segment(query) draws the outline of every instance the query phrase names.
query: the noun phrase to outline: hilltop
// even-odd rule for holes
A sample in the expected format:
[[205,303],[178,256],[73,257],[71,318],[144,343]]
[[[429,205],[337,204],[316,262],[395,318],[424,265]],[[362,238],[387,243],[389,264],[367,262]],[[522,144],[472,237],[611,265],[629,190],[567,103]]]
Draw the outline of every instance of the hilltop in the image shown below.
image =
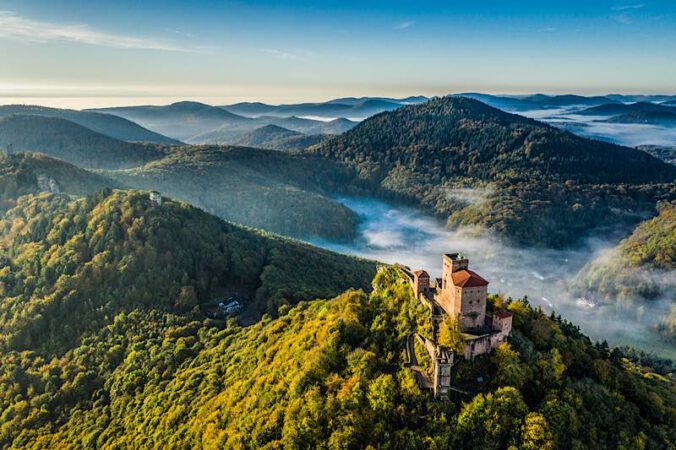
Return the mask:
[[[430,316],[393,268],[377,274],[371,295],[351,290],[333,299],[304,302],[293,308],[283,307],[279,319],[265,318],[249,328],[230,323],[220,330],[177,312],[137,309],[121,313],[110,312],[111,324],[91,331],[59,359],[44,359],[32,352],[1,354],[0,403],[6,412],[0,418],[0,445],[25,448],[88,447],[151,447],[272,449],[277,448],[428,448],[495,449],[512,447],[527,449],[590,448],[668,448],[674,445],[674,410],[676,395],[673,380],[634,363],[621,352],[600,344],[593,345],[574,325],[531,308],[525,300],[509,302],[493,297],[491,306],[505,306],[514,314],[515,334],[512,344],[503,344],[494,355],[481,357],[473,362],[462,361],[453,368],[455,381],[480,389],[468,395],[454,394],[452,402],[435,402],[418,385],[414,373],[405,366],[406,340]],[[482,385],[477,385],[477,373],[481,373]]]
[[284,151],[305,149],[313,145],[315,145],[328,138],[326,135],[307,135],[275,125],[267,125],[250,132],[232,139],[229,143],[231,145]]
[[157,143],[162,144],[180,144],[180,142],[144,128],[133,122],[117,116],[88,111],[82,111],[52,108],[32,105],[5,105],[0,107],[0,118],[12,115],[33,115],[60,118],[77,124],[109,137],[125,141]]
[[[594,227],[630,220],[637,211],[654,211],[656,200],[673,196],[676,168],[641,151],[580,137],[536,121],[498,110],[475,100],[461,97],[446,97],[374,116],[353,129],[314,148],[314,152],[352,167],[374,192],[425,206],[449,218],[450,225],[479,224],[521,242],[558,246],[569,244]],[[486,193],[481,204],[470,204],[452,196],[453,187],[472,187]]]
[[335,240],[349,240],[356,234],[357,215],[331,198],[330,194],[342,188],[343,183],[350,181],[352,175],[349,171],[331,162],[309,155],[292,155],[269,150],[236,147],[190,146],[175,150],[165,158],[136,169],[106,173],[126,185],[147,189],[157,189],[168,195],[191,203],[223,218],[254,227],[296,237],[319,237]]
[[112,180],[76,167],[66,162],[37,153],[21,153],[7,156],[0,156],[0,211],[3,211],[15,205],[16,199],[23,195],[36,194],[45,191],[54,191],[74,195],[86,195],[106,187],[115,187],[118,183]]
[[287,129],[292,132],[300,133],[305,138],[297,137],[291,140],[312,142],[317,136],[339,134],[354,127],[358,123],[345,119],[337,119],[329,121],[312,120],[296,117],[285,117],[263,116],[252,119],[244,125],[233,126],[228,123],[218,128],[202,134],[191,137],[188,142],[198,144],[216,144],[239,145],[252,138],[248,136],[260,129],[271,130],[270,126]]
[[162,148],[154,145],[127,142],[108,137],[77,124],[61,118],[32,115],[11,115],[0,119],[0,148],[6,149],[11,147],[13,152],[24,151],[38,151],[53,157],[59,158],[84,168],[110,169],[134,167],[163,156],[166,152]]
[[186,204],[168,200],[159,205],[152,203],[145,192],[104,190],[74,201],[61,194],[45,194],[21,197],[0,221],[0,259],[4,262],[0,277],[2,289],[0,351],[33,349],[44,356],[59,355],[79,342],[82,336],[113,324],[114,316],[131,311],[160,311],[186,314],[193,320],[202,316],[195,307],[233,291],[247,297],[246,303],[251,314],[266,312],[275,313],[280,305],[311,298],[332,296],[350,287],[366,288],[374,270],[373,263],[339,255],[228,223]]

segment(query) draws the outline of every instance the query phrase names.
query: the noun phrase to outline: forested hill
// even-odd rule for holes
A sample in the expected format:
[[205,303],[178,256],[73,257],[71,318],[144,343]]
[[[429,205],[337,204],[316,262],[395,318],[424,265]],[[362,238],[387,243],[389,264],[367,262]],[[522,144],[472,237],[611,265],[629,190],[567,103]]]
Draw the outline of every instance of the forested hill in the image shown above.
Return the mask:
[[20,153],[7,156],[0,155],[0,213],[15,205],[16,200],[22,195],[33,194],[45,191],[54,191],[74,195],[84,195],[92,193],[105,187],[116,187],[118,183],[102,176],[76,167],[66,162],[37,153]]
[[580,137],[537,121],[498,110],[473,99],[461,97],[446,97],[432,100],[423,104],[406,107],[368,119],[355,128],[321,146],[319,151],[325,155],[353,163],[364,173],[383,179],[393,167],[402,166],[439,181],[453,177],[468,177],[484,180],[499,180],[522,181],[536,176],[561,181],[605,183],[668,182],[676,179],[676,169],[644,153],[628,148]]
[[[450,402],[432,401],[428,393],[421,390],[412,371],[406,367],[406,338],[429,321],[428,310],[414,297],[394,269],[378,272],[371,295],[351,290],[331,300],[304,302],[293,308],[284,308],[279,319],[266,318],[245,329],[230,323],[221,330],[175,312],[137,310],[111,315],[111,325],[96,329],[60,358],[46,359],[32,352],[2,354],[0,377],[0,446],[27,449],[60,448],[170,448],[297,449],[518,449],[531,450],[586,449],[669,449],[676,445],[675,392],[673,379],[638,366],[620,352],[601,344],[593,345],[574,325],[531,308],[526,301],[505,302],[493,297],[490,305],[506,306],[514,316],[514,330],[509,344],[501,344],[494,354],[454,366],[454,381],[472,390],[470,395],[453,394]],[[72,320],[66,316],[61,325],[69,326]]]
[[144,142],[167,144],[180,144],[180,142],[149,130],[133,122],[118,116],[88,111],[52,108],[34,105],[5,105],[0,107],[0,117],[5,117],[11,115],[33,115],[60,118],[77,124],[109,137],[125,141]]
[[136,169],[106,172],[112,177],[129,186],[145,189],[158,189],[170,196],[190,203],[220,217],[246,225],[290,236],[305,238],[318,237],[334,240],[349,240],[356,236],[357,215],[329,196],[349,182],[354,173],[330,161],[311,155],[293,155],[270,150],[236,147],[202,146],[188,146],[174,151],[165,158]]
[[582,268],[574,281],[572,288],[580,294],[600,299],[610,304],[617,313],[624,315],[636,316],[644,322],[651,321],[664,338],[672,343],[676,342],[676,301],[673,293],[676,289],[676,203],[660,205],[658,216],[640,223],[632,233],[617,246],[603,254]]
[[[654,211],[656,200],[673,197],[673,182],[676,178],[676,168],[641,151],[579,137],[531,119],[503,112],[472,99],[459,97],[445,97],[372,117],[353,129],[313,149],[318,153],[353,167],[382,194],[395,196],[427,206],[448,217],[452,224],[480,224],[521,242],[560,246],[574,241],[592,227],[619,222],[640,211]],[[453,194],[458,188],[481,188],[486,196],[481,204],[470,204]]]
[[110,169],[134,167],[164,156],[166,150],[156,145],[133,143],[114,139],[96,132],[70,121],[61,118],[32,115],[11,115],[0,119],[0,148],[5,149],[11,148],[13,152],[24,151],[34,151],[41,152],[85,168],[106,168]]
[[75,201],[63,195],[44,194],[20,198],[16,206],[7,212],[0,222],[0,329],[0,350],[34,350],[44,355],[60,354],[78,342],[82,334],[110,325],[115,314],[138,309],[148,312],[154,310],[195,314],[195,307],[233,291],[249,296],[249,312],[276,312],[280,305],[304,299],[331,296],[350,287],[367,287],[374,272],[374,263],[339,255],[230,224],[188,205],[168,200],[161,205],[152,203],[145,192],[105,190]]

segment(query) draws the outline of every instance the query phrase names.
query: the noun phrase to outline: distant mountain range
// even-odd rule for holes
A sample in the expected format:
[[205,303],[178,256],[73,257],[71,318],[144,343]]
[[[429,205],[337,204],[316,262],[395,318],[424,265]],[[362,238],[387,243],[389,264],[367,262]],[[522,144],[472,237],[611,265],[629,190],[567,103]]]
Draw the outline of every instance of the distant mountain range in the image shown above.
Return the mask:
[[521,111],[541,109],[548,109],[579,106],[596,106],[614,102],[616,101],[606,96],[596,96],[588,97],[576,95],[554,95],[536,94],[528,96],[504,96],[476,93],[462,93],[456,95],[463,97],[474,99],[496,108],[509,111]]
[[245,126],[238,124],[234,125],[227,123],[216,129],[202,134],[191,137],[188,142],[196,144],[206,144],[239,145],[249,139],[248,135],[256,130],[266,126],[271,125],[289,130],[304,135],[331,135],[343,133],[357,125],[357,122],[342,118],[327,121],[313,120],[296,117],[284,117],[262,116],[254,119],[249,119]]
[[320,103],[309,103],[278,105],[271,105],[258,102],[246,102],[223,106],[224,109],[237,114],[250,117],[269,116],[287,117],[292,116],[302,116],[329,118],[335,118],[342,117],[360,120],[381,112],[393,110],[405,105],[422,103],[429,99],[423,96],[416,96],[401,99],[374,97],[366,97],[356,98],[352,97],[336,99]]
[[97,112],[50,108],[41,106],[29,105],[5,105],[0,107],[0,118],[15,114],[28,115],[34,115],[64,119],[82,126],[106,136],[125,141],[158,143],[165,144],[179,144],[180,142],[144,128],[136,123],[114,115],[98,113]]
[[640,111],[617,115],[606,120],[606,122],[613,123],[622,123],[645,124],[669,126],[676,126],[676,108],[674,108],[674,112],[664,111]]
[[189,143],[222,144],[232,144],[242,135],[266,125],[272,124],[305,134],[335,134],[343,132],[357,124],[344,118],[328,121],[305,119],[293,116],[283,117],[272,115],[254,118],[242,116],[218,107],[195,102],[179,102],[165,106],[138,106],[98,109],[98,111],[120,116],[139,123],[148,128],[173,137]]
[[107,108],[97,109],[97,111],[119,116],[138,123],[148,128],[184,141],[188,141],[191,137],[205,133],[226,125],[234,129],[240,129],[247,131],[254,125],[248,125],[252,120],[229,112],[221,108],[191,101],[183,101],[164,106],[138,106]]
[[605,104],[589,108],[578,112],[578,114],[589,115],[607,116],[624,115],[629,114],[650,112],[671,113],[676,113],[676,107],[664,106],[666,105],[647,102],[635,102],[637,103],[625,104],[619,103]]
[[53,157],[59,158],[85,168],[112,169],[134,167],[164,156],[165,150],[157,145],[128,142],[109,137],[73,122],[61,118],[35,115],[11,115],[0,118],[0,148],[14,152],[25,151],[41,152]]

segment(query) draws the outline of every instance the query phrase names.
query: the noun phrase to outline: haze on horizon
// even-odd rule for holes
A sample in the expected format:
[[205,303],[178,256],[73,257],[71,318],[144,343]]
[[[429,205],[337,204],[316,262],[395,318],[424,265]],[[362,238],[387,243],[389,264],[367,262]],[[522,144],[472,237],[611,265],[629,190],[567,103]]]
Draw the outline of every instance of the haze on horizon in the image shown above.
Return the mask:
[[383,96],[436,95],[472,91],[492,93],[676,93],[676,3],[669,1],[515,1],[435,2],[371,1],[367,5],[354,1],[219,2],[210,0],[187,3],[176,0],[136,2],[129,0],[113,2],[74,0],[0,0],[0,54],[3,60],[0,76],[0,103],[38,103],[52,106],[83,107],[129,104],[162,104],[186,98],[215,104],[251,101],[278,103],[325,100],[345,96]]

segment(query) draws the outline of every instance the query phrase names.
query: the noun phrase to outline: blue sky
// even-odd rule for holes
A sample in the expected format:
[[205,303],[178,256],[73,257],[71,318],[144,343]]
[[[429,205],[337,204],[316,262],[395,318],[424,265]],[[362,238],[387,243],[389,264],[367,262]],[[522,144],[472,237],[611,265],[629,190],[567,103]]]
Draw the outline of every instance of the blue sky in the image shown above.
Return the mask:
[[192,98],[213,103],[256,99],[273,103],[320,100],[347,95],[436,95],[466,91],[502,93],[545,92],[557,93],[676,92],[676,1],[519,1],[497,0],[435,1],[212,1],[166,1],[0,0],[0,103],[25,98],[71,106],[134,103],[161,103],[181,98]]

